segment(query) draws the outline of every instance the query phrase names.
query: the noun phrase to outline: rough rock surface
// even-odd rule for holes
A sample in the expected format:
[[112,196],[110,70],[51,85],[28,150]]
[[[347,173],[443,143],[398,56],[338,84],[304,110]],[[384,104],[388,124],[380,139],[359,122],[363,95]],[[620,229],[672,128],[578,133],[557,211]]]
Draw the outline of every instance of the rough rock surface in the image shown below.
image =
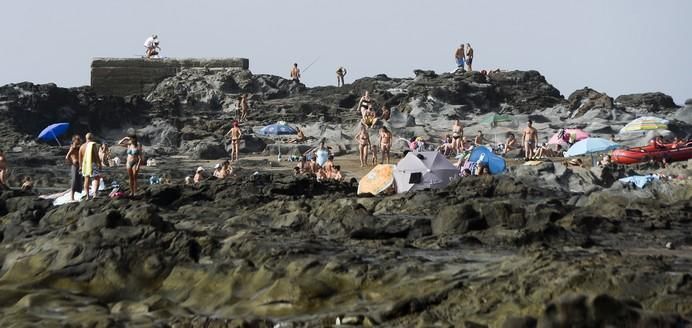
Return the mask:
[[646,110],[646,111],[655,113],[667,110],[673,110],[679,108],[679,106],[675,104],[672,97],[659,92],[647,93],[638,94],[622,95],[616,98],[615,101],[618,105],[630,108],[636,108]]

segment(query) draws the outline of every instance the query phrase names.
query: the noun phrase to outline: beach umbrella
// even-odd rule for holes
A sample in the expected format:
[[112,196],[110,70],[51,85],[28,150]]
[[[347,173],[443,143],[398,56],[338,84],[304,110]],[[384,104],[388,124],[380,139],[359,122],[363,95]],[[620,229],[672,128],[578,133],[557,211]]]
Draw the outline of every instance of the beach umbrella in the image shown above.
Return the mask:
[[577,142],[569,148],[565,155],[567,157],[576,156],[601,152],[609,151],[615,149],[619,147],[619,145],[609,140],[601,138],[587,138]]
[[576,141],[580,141],[586,139],[591,135],[589,133],[580,129],[564,129],[561,133],[559,132],[552,136],[549,141],[548,144],[560,145],[565,146],[569,143],[570,139]]
[[[260,129],[260,134],[266,136],[272,136],[272,137],[288,135],[293,135],[297,134],[297,130],[289,125],[283,121],[276,122],[278,123],[268,125]],[[278,148],[278,158],[281,159],[281,153],[280,142]]]
[[365,194],[369,193],[375,195],[377,195],[389,189],[393,189],[395,181],[394,176],[395,165],[381,164],[376,166],[366,175],[361,178],[359,182],[357,194]]
[[56,140],[60,146],[60,143],[58,137],[66,133],[70,126],[70,123],[56,123],[48,126],[41,131],[38,136],[38,139],[46,141],[52,140]]
[[493,113],[491,113],[482,118],[479,123],[485,125],[494,126],[498,123],[503,122],[513,122],[513,118],[511,116],[503,114]]
[[663,130],[668,128],[669,120],[649,116],[641,117],[634,120],[629,123],[622,128],[619,133],[636,133],[649,131],[654,130]]

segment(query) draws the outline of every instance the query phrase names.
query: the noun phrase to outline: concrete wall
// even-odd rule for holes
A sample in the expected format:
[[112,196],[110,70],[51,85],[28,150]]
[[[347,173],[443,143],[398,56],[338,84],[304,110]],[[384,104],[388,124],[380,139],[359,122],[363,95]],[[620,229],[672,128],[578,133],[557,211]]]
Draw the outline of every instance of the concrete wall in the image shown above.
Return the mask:
[[197,68],[201,69],[222,70],[232,68],[248,70],[249,66],[249,60],[244,58],[202,59],[176,59],[172,58],[160,59],[128,58],[94,58],[91,64],[91,85],[97,94],[123,96],[149,93],[159,82],[168,77],[173,76],[183,69]]

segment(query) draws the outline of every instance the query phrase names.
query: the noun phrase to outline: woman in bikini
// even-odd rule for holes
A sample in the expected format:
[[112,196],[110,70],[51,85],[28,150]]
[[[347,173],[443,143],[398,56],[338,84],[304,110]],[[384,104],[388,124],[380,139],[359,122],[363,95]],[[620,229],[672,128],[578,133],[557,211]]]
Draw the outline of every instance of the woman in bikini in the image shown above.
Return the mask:
[[231,136],[231,142],[232,146],[231,153],[231,161],[237,161],[239,156],[238,157],[239,151],[239,144],[242,134],[241,130],[237,121],[233,121],[233,126],[225,136]]
[[135,196],[137,189],[137,176],[139,172],[143,157],[143,150],[141,144],[139,144],[136,135],[131,135],[122,139],[118,143],[119,145],[127,147],[126,153],[127,153],[126,165],[126,169],[128,174],[130,187],[130,196]]
[[359,151],[361,167],[365,167],[368,163],[367,161],[368,157],[370,142],[369,136],[366,125],[361,125],[360,130],[355,138],[359,145]]
[[383,126],[379,131],[381,156],[382,161],[379,163],[385,162],[386,157],[386,164],[390,164],[390,154],[391,146],[392,134],[387,128]]
[[462,141],[464,136],[463,131],[463,126],[460,122],[459,120],[455,120],[452,127],[452,137],[453,139],[452,144],[452,148],[458,153],[459,153],[464,150],[463,149],[463,143]]

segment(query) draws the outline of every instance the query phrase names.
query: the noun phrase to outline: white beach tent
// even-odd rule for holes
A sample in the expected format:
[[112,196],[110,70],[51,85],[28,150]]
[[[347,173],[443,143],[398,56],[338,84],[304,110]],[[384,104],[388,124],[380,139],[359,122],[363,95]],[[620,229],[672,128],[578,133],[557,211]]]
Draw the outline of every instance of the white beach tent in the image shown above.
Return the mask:
[[420,190],[428,188],[433,189],[446,187],[452,181],[459,177],[459,169],[450,162],[439,152],[435,151],[431,152],[409,152],[397,165],[394,174],[398,193]]

